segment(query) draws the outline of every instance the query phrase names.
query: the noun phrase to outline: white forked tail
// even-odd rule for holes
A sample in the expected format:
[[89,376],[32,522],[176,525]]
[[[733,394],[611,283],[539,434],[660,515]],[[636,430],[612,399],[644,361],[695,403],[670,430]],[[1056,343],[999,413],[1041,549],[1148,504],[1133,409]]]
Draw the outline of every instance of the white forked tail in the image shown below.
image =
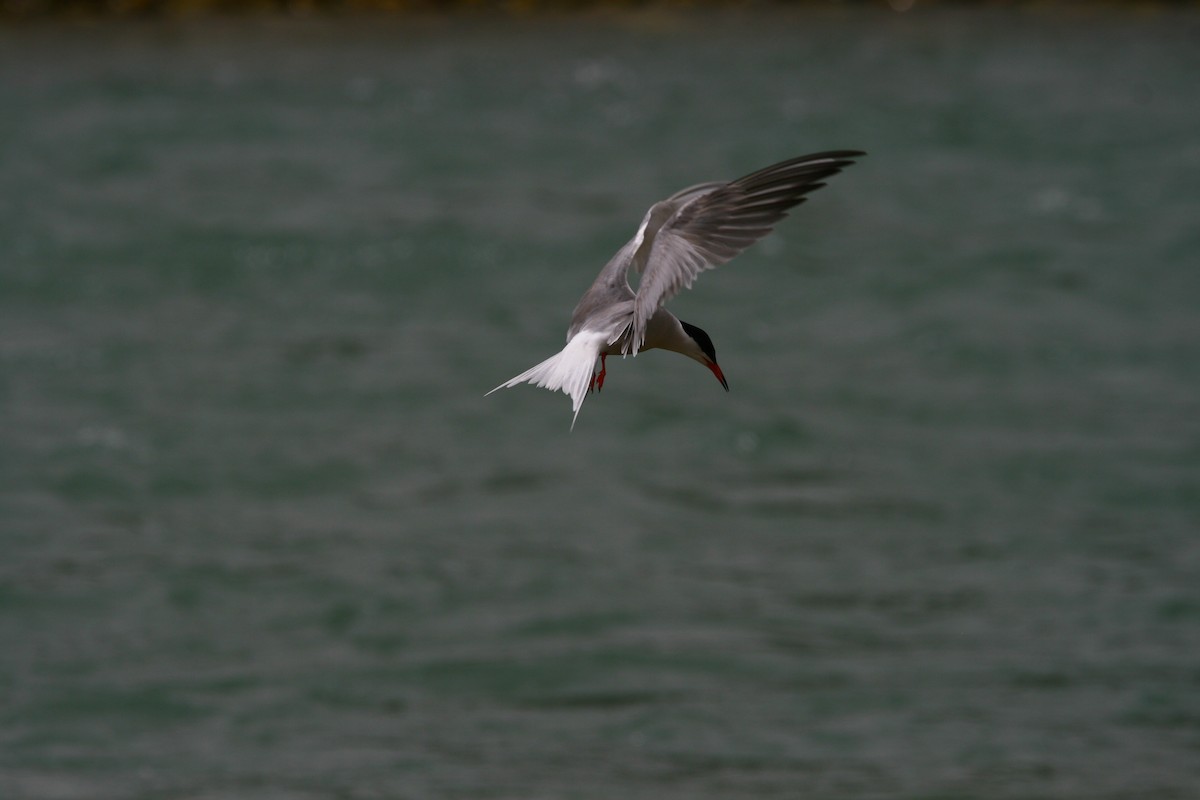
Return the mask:
[[596,359],[608,338],[606,334],[588,330],[582,330],[574,336],[560,352],[528,370],[489,391],[488,395],[502,388],[509,388],[525,382],[553,391],[562,391],[571,398],[573,410],[572,429],[592,381]]

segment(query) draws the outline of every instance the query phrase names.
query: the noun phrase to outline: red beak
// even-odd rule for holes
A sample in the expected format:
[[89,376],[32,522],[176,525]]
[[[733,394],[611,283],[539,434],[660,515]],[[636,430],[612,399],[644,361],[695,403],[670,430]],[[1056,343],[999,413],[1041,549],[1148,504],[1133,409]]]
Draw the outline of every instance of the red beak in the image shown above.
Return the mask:
[[726,379],[723,374],[723,373],[718,364],[714,361],[709,362],[705,363],[728,393],[729,387]]

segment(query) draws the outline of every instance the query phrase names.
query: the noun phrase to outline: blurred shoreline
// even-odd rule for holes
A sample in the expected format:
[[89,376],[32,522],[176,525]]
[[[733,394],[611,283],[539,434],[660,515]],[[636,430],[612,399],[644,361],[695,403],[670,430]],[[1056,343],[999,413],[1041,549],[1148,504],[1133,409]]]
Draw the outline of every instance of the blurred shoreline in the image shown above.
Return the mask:
[[1022,7],[1101,8],[1134,8],[1145,10],[1200,6],[1195,0],[1148,0],[1052,2],[1033,0],[999,0],[987,3],[962,2],[954,0],[651,0],[647,2],[612,0],[0,0],[0,21],[50,19],[186,18],[200,16],[245,16],[249,15],[326,16],[365,14],[496,13],[516,16],[537,13],[571,13],[604,10],[608,11],[673,10],[734,8],[751,10],[758,9],[803,8],[819,9],[852,6],[875,6],[900,12],[932,6],[970,8]]

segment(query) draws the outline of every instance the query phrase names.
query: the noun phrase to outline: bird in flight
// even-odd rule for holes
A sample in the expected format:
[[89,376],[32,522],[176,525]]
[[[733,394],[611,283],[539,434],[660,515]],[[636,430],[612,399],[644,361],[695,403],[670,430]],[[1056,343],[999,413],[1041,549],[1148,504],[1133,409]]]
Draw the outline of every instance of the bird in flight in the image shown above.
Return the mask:
[[[788,159],[730,182],[708,182],[689,187],[651,206],[633,238],[614,255],[576,305],[567,333],[567,345],[558,353],[487,393],[527,382],[554,391],[563,391],[573,402],[572,430],[587,393],[604,386],[607,355],[637,355],[640,351],[658,348],[680,353],[705,365],[728,392],[728,384],[717,362],[712,340],[704,330],[679,319],[663,306],[679,292],[690,287],[700,273],[728,262],[765,235],[811,192],[866,153],[853,150],[833,150]],[[634,268],[641,276],[636,292],[630,285],[628,275]],[[601,371],[595,374],[596,357],[601,359]]]

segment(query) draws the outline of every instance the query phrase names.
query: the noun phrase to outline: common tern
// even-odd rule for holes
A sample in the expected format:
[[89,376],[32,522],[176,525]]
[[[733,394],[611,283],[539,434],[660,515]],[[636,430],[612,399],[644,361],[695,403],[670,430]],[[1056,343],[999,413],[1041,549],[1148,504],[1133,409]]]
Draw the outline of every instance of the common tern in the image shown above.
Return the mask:
[[[634,237],[610,260],[576,306],[567,333],[567,344],[560,352],[487,393],[526,382],[570,396],[573,409],[572,430],[587,393],[604,387],[607,355],[636,355],[641,351],[657,348],[674,351],[697,361],[709,369],[727,392],[730,388],[717,361],[713,343],[707,332],[676,317],[663,305],[692,283],[701,272],[724,264],[770,232],[772,228],[813,191],[865,153],[853,150],[834,150],[792,158],[767,167],[730,182],[707,182],[686,188],[650,207]],[[627,277],[631,268],[642,274],[636,291]],[[593,371],[597,357],[602,361],[600,373]]]

